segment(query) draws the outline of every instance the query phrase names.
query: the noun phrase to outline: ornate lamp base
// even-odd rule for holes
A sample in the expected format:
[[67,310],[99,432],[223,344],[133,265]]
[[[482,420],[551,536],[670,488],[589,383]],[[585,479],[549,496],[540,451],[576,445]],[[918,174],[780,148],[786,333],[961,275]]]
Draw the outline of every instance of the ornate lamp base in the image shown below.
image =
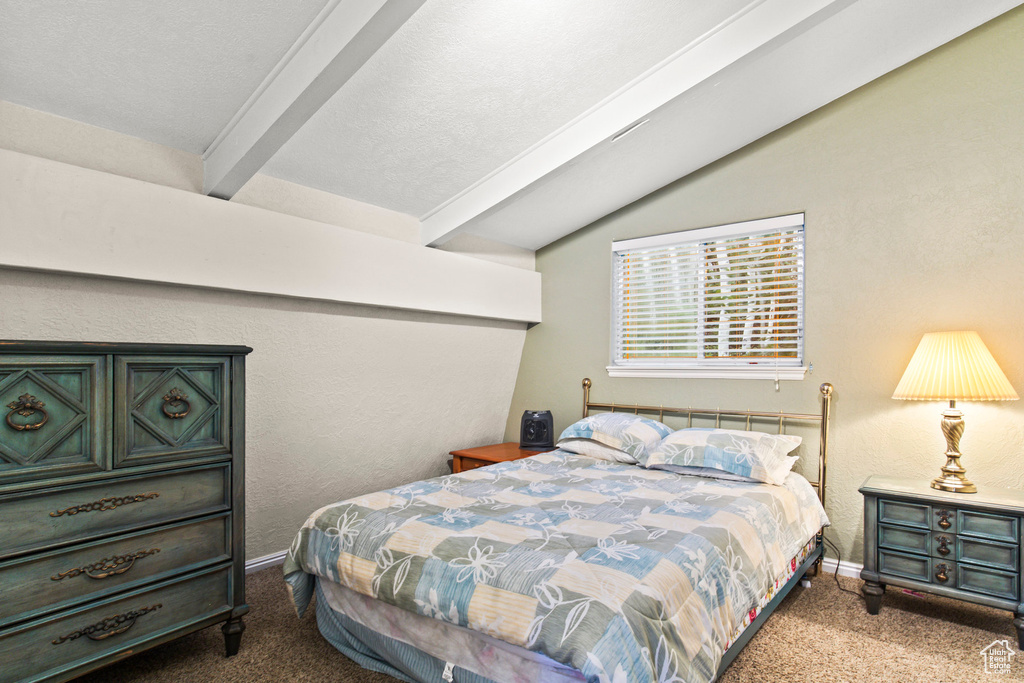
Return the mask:
[[942,475],[931,482],[931,488],[957,493],[977,493],[977,487],[965,477],[966,471],[960,464],[959,440],[964,430],[964,422],[962,418],[962,412],[956,409],[954,400],[951,400],[949,409],[943,412],[942,430],[947,442],[946,463],[941,469]]

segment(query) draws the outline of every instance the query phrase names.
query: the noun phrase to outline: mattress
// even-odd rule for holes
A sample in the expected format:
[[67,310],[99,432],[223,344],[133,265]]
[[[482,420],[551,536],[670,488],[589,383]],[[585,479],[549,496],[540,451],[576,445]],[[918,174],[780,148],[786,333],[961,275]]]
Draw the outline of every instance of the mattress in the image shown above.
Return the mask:
[[317,510],[300,530],[286,560],[285,575],[301,615],[314,592],[314,576],[407,612],[475,632],[544,657],[535,661],[581,673],[587,681],[711,680],[726,649],[761,602],[827,520],[810,485],[796,473],[787,478],[785,486],[714,480],[646,469],[558,451],[359,497]]
[[[453,679],[461,683],[576,683],[587,680],[582,673],[547,657],[472,630],[410,612],[361,594],[326,579],[318,579],[316,586],[316,612],[320,632],[334,647],[366,668],[382,672],[412,683],[431,683],[442,679],[444,668],[450,666]],[[793,578],[797,569],[816,547],[817,539],[811,539],[774,582],[769,590],[748,613],[728,642],[727,649],[748,629],[781,588]]]

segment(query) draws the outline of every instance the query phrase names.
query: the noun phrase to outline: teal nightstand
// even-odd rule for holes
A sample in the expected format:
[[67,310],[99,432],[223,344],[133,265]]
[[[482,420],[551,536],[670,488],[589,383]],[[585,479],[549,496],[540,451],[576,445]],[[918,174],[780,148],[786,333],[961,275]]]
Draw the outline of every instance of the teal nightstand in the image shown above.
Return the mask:
[[878,613],[886,585],[894,585],[1007,610],[1014,613],[1019,645],[1024,650],[1024,613],[1022,575],[1021,533],[1024,526],[1024,492],[1008,489],[979,486],[976,494],[957,494],[932,489],[927,481],[872,476],[859,488],[864,497],[864,567],[860,577],[866,582],[862,589],[870,615]]

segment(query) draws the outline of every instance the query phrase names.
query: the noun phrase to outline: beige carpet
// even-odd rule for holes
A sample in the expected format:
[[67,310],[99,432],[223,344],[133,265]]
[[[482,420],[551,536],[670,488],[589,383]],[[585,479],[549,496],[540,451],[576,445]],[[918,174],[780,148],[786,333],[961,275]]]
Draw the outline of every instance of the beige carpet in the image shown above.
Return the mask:
[[[985,675],[980,650],[996,639],[1008,639],[1016,650],[1016,639],[1010,613],[934,597],[920,598],[890,588],[877,617],[867,615],[860,597],[840,592],[831,576],[815,578],[811,589],[796,588],[722,677],[722,683],[804,681],[822,683],[845,681],[891,681],[895,683],[1024,680],[1024,661],[1014,661],[1010,676]],[[237,657],[223,658],[223,638],[217,626],[140,654],[79,679],[82,683],[244,682],[329,681],[385,683],[396,679],[364,670],[333,649],[319,636],[312,614],[299,621],[288,602],[279,568],[270,568],[247,577],[247,596],[252,609]],[[839,578],[850,589],[859,588],[859,580]]]

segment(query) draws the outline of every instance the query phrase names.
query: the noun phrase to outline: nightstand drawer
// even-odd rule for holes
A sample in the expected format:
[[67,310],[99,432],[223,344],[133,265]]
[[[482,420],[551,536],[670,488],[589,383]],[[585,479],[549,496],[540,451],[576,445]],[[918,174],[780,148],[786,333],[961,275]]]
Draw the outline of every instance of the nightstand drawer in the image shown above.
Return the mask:
[[961,563],[958,567],[957,587],[964,590],[985,595],[1014,600],[1018,600],[1018,587],[1019,579],[1018,574],[987,569]]
[[24,679],[38,680],[75,666],[84,665],[96,659],[121,653],[130,654],[134,645],[151,636],[230,612],[229,590],[231,573],[227,567],[156,586],[109,601],[0,632],[0,661],[5,662],[0,672],[0,683],[7,683]]
[[983,541],[960,535],[957,539],[957,559],[963,561],[986,565],[992,568],[1013,572],[1017,571],[1019,562],[1019,549],[1018,545],[1005,544],[988,541]]
[[930,580],[933,584],[942,586],[955,587],[958,581],[957,566],[957,562],[939,559],[931,559]]
[[933,510],[931,521],[933,530],[953,534],[957,533],[958,526],[957,523],[957,511],[953,508],[942,506],[935,506]]
[[101,482],[12,495],[0,499],[6,523],[0,527],[0,558],[38,549],[67,544],[177,520],[227,510],[230,506],[230,469],[228,464],[168,472],[142,477],[129,477]]
[[903,527],[880,524],[878,532],[878,542],[881,547],[898,550],[903,550],[924,555],[928,555],[931,536],[931,532]]
[[957,547],[957,537],[953,534],[946,532],[937,532],[933,531],[931,534],[931,542],[929,554],[933,557],[940,559],[956,559]]
[[1018,542],[1018,518],[971,511],[961,510],[959,514],[959,533],[967,535],[1006,541],[1013,543]]
[[891,523],[925,529],[931,529],[931,506],[888,500],[878,500],[878,519],[880,523]]
[[878,569],[879,573],[914,579],[927,582],[931,580],[931,561],[929,557],[892,552],[880,549],[878,553]]
[[471,458],[460,457],[460,471],[463,472],[478,468],[495,464],[495,463],[486,461],[470,459]]
[[225,561],[230,560],[230,515],[225,513],[215,517],[161,527],[153,531],[129,534],[108,540],[75,546],[64,550],[31,556],[23,559],[0,563],[0,586],[4,587],[4,599],[0,604],[0,625],[61,609],[151,580]]

